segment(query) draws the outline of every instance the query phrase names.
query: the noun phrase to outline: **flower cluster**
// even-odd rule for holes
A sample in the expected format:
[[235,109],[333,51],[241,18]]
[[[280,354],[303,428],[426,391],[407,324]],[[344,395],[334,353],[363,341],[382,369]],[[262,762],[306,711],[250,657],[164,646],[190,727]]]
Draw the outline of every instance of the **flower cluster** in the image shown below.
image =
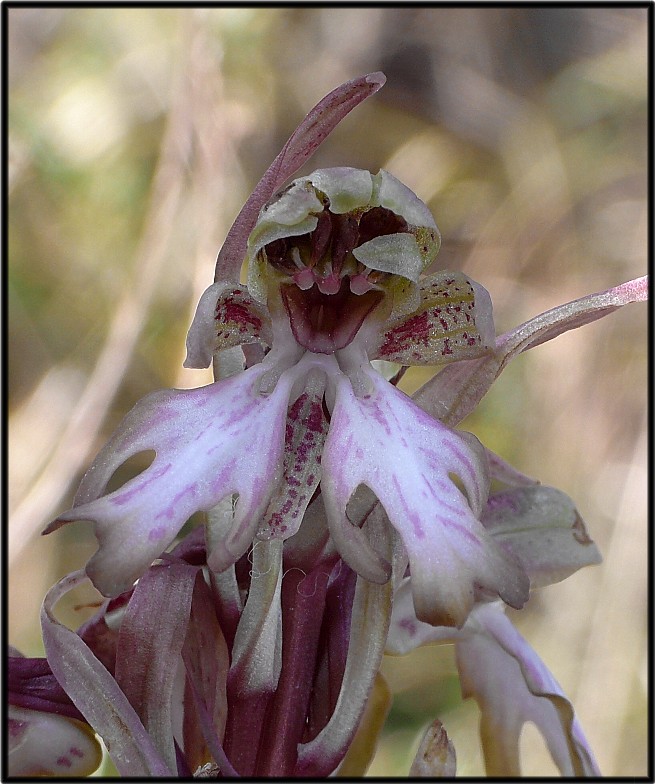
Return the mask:
[[[72,507],[49,525],[46,534],[71,521],[93,521],[99,546],[84,570],[67,576],[48,593],[42,615],[47,661],[10,658],[11,762],[18,773],[90,771],[98,764],[91,728],[102,738],[119,772],[128,776],[319,776],[364,772],[388,701],[378,670],[383,653],[402,654],[426,642],[455,642],[463,694],[480,702],[485,762],[490,775],[518,775],[518,737],[525,720],[538,725],[563,775],[597,775],[598,769],[570,705],[553,677],[504,615],[503,605],[521,609],[533,589],[562,579],[583,566],[600,562],[599,554],[569,498],[522,475],[455,425],[474,408],[509,361],[525,350],[647,295],[645,278],[568,303],[496,338],[489,293],[459,271],[426,272],[439,251],[440,234],[428,207],[390,173],[333,167],[287,182],[341,118],[385,82],[379,73],[344,84],[320,102],[300,125],[242,209],[218,257],[216,280],[201,298],[187,341],[187,367],[206,367],[214,360],[219,380],[201,389],[156,391],[137,404],[87,470]],[[58,622],[52,610],[58,599],[88,577],[106,599],[94,617],[74,633]],[[438,721],[428,730],[412,771],[417,774],[451,775],[455,753]],[[433,364],[439,371],[412,399],[396,388],[404,367]],[[155,458],[143,472],[112,492],[106,489],[115,471],[130,457],[153,449]],[[50,717],[63,724],[60,742],[38,749],[27,731]],[[207,521],[180,537],[184,525],[198,511]],[[247,284],[238,282],[242,262],[247,263]],[[504,489],[491,493],[492,479]]]

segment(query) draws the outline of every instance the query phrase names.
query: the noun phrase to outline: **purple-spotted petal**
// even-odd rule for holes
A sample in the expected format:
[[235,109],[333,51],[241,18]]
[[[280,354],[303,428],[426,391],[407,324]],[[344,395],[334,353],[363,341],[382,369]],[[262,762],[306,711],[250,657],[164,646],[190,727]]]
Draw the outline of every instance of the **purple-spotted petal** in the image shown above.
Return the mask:
[[381,359],[405,365],[440,364],[480,356],[494,345],[495,333],[490,299],[486,291],[460,273],[439,272],[421,281],[420,288],[421,301],[419,307],[412,313],[384,324],[381,342],[375,356]]
[[325,383],[323,374],[312,374],[308,380],[305,389],[289,408],[287,417],[283,471],[283,478],[270,502],[257,533],[260,539],[277,538],[287,539],[298,531],[307,508],[320,481],[321,476],[320,461],[329,425],[325,416],[322,405]]
[[[271,495],[280,478],[286,413],[291,381],[280,380],[274,391],[265,397],[256,390],[258,380],[267,368],[259,364],[242,374],[195,390],[166,390],[151,394],[138,403],[100,453],[82,480],[73,509],[63,514],[46,529],[47,533],[72,520],[94,520],[100,547],[87,565],[87,572],[98,589],[106,596],[115,596],[126,590],[171,542],[187,519],[196,511],[210,509],[226,496],[238,492],[239,499],[231,529],[224,541],[216,543],[209,557],[210,566],[220,572],[245,552]],[[114,471],[130,457],[145,450],[155,450],[156,458],[146,470],[113,493],[102,495]]]
[[[486,501],[488,482],[483,451],[466,438],[433,419],[371,369],[362,369],[370,384],[370,393],[356,397],[347,378],[339,379],[330,430],[323,455],[322,491],[332,535],[343,558],[357,571],[376,582],[385,579],[384,561],[369,545],[363,532],[349,522],[344,511],[350,498],[360,484],[368,486],[378,497],[390,520],[400,534],[409,557],[417,617],[436,625],[462,626],[478,594],[497,595],[513,606],[521,607],[528,597],[529,581],[516,561],[495,544],[478,520]],[[460,490],[452,477],[462,482],[465,493]]]
[[589,295],[549,310],[497,338],[495,350],[483,357],[449,365],[423,386],[414,396],[416,404],[453,428],[475,408],[508,363],[522,352],[554,338],[563,333],[603,317],[627,304],[646,300],[648,296],[648,277],[641,277],[600,293]]
[[571,705],[552,675],[534,651],[516,630],[498,606],[482,605],[476,608],[458,640],[456,651],[463,696],[476,698],[481,710],[481,733],[487,776],[520,777],[519,742],[521,730],[526,721],[532,721],[543,735],[554,761],[563,775],[569,777],[600,776],[599,770]]
[[7,720],[7,762],[9,775],[13,777],[45,777],[69,778],[90,776],[99,766],[102,759],[101,747],[90,727],[80,721],[49,713],[16,707],[9,705]]
[[245,287],[220,281],[211,285],[203,294],[198,304],[194,318],[186,339],[187,353],[184,366],[190,368],[205,368],[209,366],[214,352],[250,343],[263,342],[270,345],[272,339],[270,317],[267,311],[249,295]]

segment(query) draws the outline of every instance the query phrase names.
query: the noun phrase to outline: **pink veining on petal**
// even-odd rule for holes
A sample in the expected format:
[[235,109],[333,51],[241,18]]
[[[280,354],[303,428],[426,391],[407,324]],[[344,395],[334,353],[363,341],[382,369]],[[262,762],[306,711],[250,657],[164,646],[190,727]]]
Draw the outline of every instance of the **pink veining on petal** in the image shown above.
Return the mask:
[[[451,479],[451,475],[460,477],[476,508],[480,507],[486,484],[486,463],[467,441],[416,407],[412,401],[371,369],[367,372],[375,392],[358,399],[347,380],[339,384],[323,460],[325,469],[322,491],[332,535],[343,557],[355,569],[367,547],[358,529],[354,529],[345,516],[345,506],[359,485],[364,484],[377,495],[391,522],[399,532],[409,556],[417,612],[420,618],[442,625],[462,625],[471,607],[477,590],[498,594],[509,603],[520,607],[527,598],[529,582],[521,567],[491,539],[473,512],[466,497]],[[367,557],[370,565],[376,562],[372,551]],[[363,452],[363,457],[357,457],[357,448]]]
[[163,476],[168,473],[172,466],[171,464],[165,464],[154,471],[146,478],[141,481],[136,479],[134,484],[130,483],[131,485],[130,490],[114,495],[111,499],[111,503],[115,505],[120,506],[128,503],[145,490],[148,486],[157,481]]
[[100,547],[87,566],[88,573],[98,588],[108,596],[117,595],[127,589],[172,540],[189,517],[196,511],[212,508],[224,497],[235,493],[239,495],[227,551],[222,557],[237,559],[247,547],[248,530],[254,535],[257,522],[280,478],[284,423],[292,379],[281,381],[268,396],[260,395],[256,390],[258,380],[267,370],[266,366],[258,365],[237,376],[196,390],[168,390],[148,396],[130,412],[115,435],[101,453],[83,481],[81,495],[88,498],[104,488],[111,474],[131,455],[144,450],[154,450],[157,456],[149,467],[119,490],[78,505],[58,519],[57,524],[84,519],[93,521]]

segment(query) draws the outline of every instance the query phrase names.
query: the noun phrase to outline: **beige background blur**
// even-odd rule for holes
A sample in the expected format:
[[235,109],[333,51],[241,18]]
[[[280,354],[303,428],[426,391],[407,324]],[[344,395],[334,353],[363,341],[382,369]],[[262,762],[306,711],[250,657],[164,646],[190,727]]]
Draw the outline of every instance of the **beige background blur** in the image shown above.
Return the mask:
[[[8,8],[10,103],[9,132],[9,614],[10,642],[31,656],[42,653],[37,612],[46,589],[67,571],[81,567],[96,547],[89,525],[74,524],[44,539],[38,533],[57,513],[69,507],[82,472],[126,411],[147,392],[165,386],[191,387],[211,381],[209,373],[182,369],[185,334],[201,291],[212,281],[215,255],[231,221],[255,183],[306,111],[341,81],[378,69],[387,73],[387,86],[345,120],[303,171],[336,164],[391,171],[430,205],[444,237],[441,266],[463,270],[488,288],[494,301],[499,333],[558,303],[617,284],[646,272],[647,16],[646,8],[464,8],[62,9]],[[646,306],[637,304],[527,353],[509,368],[465,426],[523,471],[572,495],[606,561],[534,595],[527,610],[512,616],[570,696],[605,775],[639,776],[646,773]],[[372,773],[405,776],[421,730],[438,714],[456,744],[460,775],[482,773],[475,703],[461,703],[450,649],[427,648],[384,665],[397,697]],[[533,731],[526,732],[525,773],[556,772]],[[404,389],[411,392],[426,376],[408,374]],[[70,624],[82,622],[81,611],[67,610]]]

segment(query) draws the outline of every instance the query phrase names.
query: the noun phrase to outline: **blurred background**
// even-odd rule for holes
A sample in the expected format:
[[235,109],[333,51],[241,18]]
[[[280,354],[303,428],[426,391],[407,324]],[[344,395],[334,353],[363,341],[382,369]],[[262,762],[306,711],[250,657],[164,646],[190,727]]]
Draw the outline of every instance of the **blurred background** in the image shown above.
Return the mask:
[[[387,85],[345,120],[302,171],[338,164],[391,171],[429,204],[444,237],[441,266],[465,271],[491,291],[499,333],[550,307],[644,274],[647,266],[647,8],[603,7],[501,8],[7,8],[9,60],[9,641],[28,655],[41,655],[39,607],[47,588],[68,571],[82,567],[96,546],[90,525],[75,523],[44,539],[39,531],[70,503],[84,469],[128,409],[145,393],[165,386],[191,387],[211,381],[209,372],[182,370],[185,335],[201,292],[212,280],[216,251],[243,201],[306,111],[340,82],[377,69],[387,73]],[[646,306],[636,304],[523,355],[509,367],[464,427],[521,470],[572,495],[605,562],[534,594],[527,610],[511,615],[570,696],[605,775],[641,776],[647,771]],[[384,672],[397,695],[371,774],[406,775],[422,730],[438,714],[456,745],[459,775],[482,774],[475,702],[462,703],[451,649],[444,645],[385,661]],[[521,740],[526,775],[557,772],[535,730],[528,726]],[[428,375],[411,372],[402,382],[411,393]],[[60,614],[74,627],[84,616],[72,605]]]

